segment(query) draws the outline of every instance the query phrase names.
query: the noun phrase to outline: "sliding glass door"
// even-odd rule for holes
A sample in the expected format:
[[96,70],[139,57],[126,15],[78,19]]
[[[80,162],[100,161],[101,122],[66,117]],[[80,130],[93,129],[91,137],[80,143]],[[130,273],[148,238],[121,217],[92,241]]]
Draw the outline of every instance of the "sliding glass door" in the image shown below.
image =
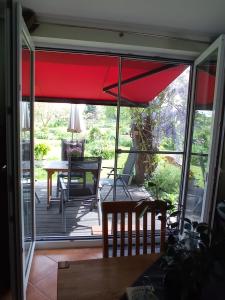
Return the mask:
[[29,273],[29,267],[32,259],[32,255],[34,247],[34,231],[33,162],[33,102],[34,96],[33,83],[34,77],[33,75],[34,49],[30,41],[29,34],[22,20],[22,10],[17,1],[1,1],[0,8],[0,92],[0,116],[0,129],[1,154],[0,163],[1,169],[0,176],[1,188],[0,192],[1,204],[2,254],[0,299],[26,299],[26,285]]
[[20,198],[22,246],[23,273],[24,293],[25,293],[34,250],[35,236],[35,214],[34,191],[34,177],[33,144],[33,115],[34,93],[34,47],[32,43],[27,29],[25,24],[22,19],[21,23],[19,61],[19,91],[20,95],[17,109],[19,133],[18,135],[19,149],[19,157]]
[[191,114],[190,112],[191,120],[189,126],[189,137],[187,149],[188,152],[186,164],[185,175],[186,180],[183,194],[185,213],[185,217],[198,221],[201,220],[209,223],[214,210],[213,204],[216,193],[217,176],[218,162],[218,155],[220,148],[221,123],[223,107],[224,89],[224,36],[221,36],[194,62],[194,75],[192,91]]
[[19,136],[20,142],[20,173],[21,201],[22,229],[23,251],[24,278],[26,284],[29,273],[34,247],[35,228],[34,219],[35,212],[34,197],[34,182],[33,149],[33,113],[34,91],[34,48],[30,39],[29,34],[24,23],[22,25],[21,40],[20,75],[20,80],[21,92],[19,104],[19,126],[20,132]]

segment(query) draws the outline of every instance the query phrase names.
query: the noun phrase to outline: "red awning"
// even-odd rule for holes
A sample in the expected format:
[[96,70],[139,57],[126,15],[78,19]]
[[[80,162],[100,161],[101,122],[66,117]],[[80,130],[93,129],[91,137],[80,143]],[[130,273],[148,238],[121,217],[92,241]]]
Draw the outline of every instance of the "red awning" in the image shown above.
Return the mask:
[[[133,102],[134,103],[147,104],[155,98],[161,92],[173,81],[187,68],[187,65],[177,65],[159,62],[147,61],[133,60],[127,59],[123,61],[122,68],[121,91],[121,98],[125,101]],[[117,88],[118,84],[109,87],[111,92],[118,94]]]
[[208,109],[212,109],[213,102],[214,98],[215,83],[216,69],[216,64],[214,63],[210,66],[206,65],[205,67],[200,67],[197,69],[196,78],[196,85],[195,98],[196,108],[201,109],[199,110]]
[[[37,101],[67,102],[76,103],[81,102],[91,104],[109,104],[116,103],[118,94],[119,58],[115,56],[111,56],[47,51],[36,51],[35,60],[35,93]],[[162,62],[140,60],[124,59],[122,65],[121,99],[124,105],[131,105],[133,104],[146,105],[152,100],[183,72],[189,66],[182,64],[174,64]],[[23,75],[23,97],[29,94],[28,74]],[[23,68],[27,68],[28,61],[27,55],[23,55]]]

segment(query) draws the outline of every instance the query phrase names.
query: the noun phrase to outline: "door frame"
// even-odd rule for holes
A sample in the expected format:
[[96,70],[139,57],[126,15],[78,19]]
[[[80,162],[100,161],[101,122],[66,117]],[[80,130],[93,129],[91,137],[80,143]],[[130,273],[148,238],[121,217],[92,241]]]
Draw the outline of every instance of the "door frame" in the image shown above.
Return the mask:
[[[30,132],[31,162],[30,166],[31,176],[31,191],[32,189],[31,199],[33,204],[32,207],[32,229],[33,241],[28,253],[28,263],[29,264],[25,265],[25,255],[23,250],[23,264],[24,286],[24,292],[27,286],[31,265],[35,247],[35,238],[36,232],[35,227],[35,206],[34,183],[34,125],[34,96],[35,98],[34,89],[34,68],[35,52],[35,48],[30,36],[29,32],[24,21],[22,17],[22,11],[20,7],[19,12],[20,25],[19,36],[20,34],[19,41],[19,77],[18,77],[20,89],[19,94],[19,101],[18,105],[19,113],[17,122],[18,124],[18,128],[20,128],[20,104],[22,96],[22,38],[24,38],[30,50],[31,58],[30,70],[31,72],[30,89],[31,93],[30,120]],[[21,218],[22,224],[21,223],[22,244],[24,239],[23,224],[23,201],[21,202]],[[21,170],[21,156],[18,160],[19,162],[19,170]],[[20,196],[22,200],[22,191],[20,191]],[[20,143],[20,136],[18,136],[19,140]],[[18,150],[20,153],[20,148]]]
[[25,299],[23,268],[23,249],[21,233],[21,217],[20,194],[19,174],[20,170],[19,161],[19,143],[18,116],[19,110],[18,108],[20,87],[19,84],[19,56],[20,34],[20,22],[22,11],[16,0],[10,0],[6,10],[6,51],[7,55],[6,60],[5,76],[6,80],[6,137],[6,159],[7,187],[6,187],[8,206],[9,246],[10,268],[10,290],[12,298],[17,300]]
[[187,150],[187,154],[185,164],[184,179],[184,183],[182,195],[182,214],[181,227],[182,229],[185,215],[188,184],[188,173],[190,166],[190,162],[192,143],[193,139],[194,111],[196,76],[196,71],[197,65],[203,61],[212,53],[218,48],[217,60],[216,77],[214,94],[213,109],[214,113],[213,118],[213,126],[211,127],[212,137],[209,149],[209,159],[208,174],[210,174],[207,179],[205,190],[207,191],[204,195],[201,220],[212,225],[214,212],[215,211],[216,189],[218,178],[217,174],[218,168],[218,156],[220,152],[220,139],[222,128],[223,102],[224,92],[225,60],[225,35],[221,35],[194,61],[192,82],[191,87],[191,98],[190,115],[188,131]]
[[[6,54],[5,65],[5,91],[5,114],[6,118],[5,123],[5,134],[6,138],[3,144],[6,148],[6,163],[5,168],[7,184],[5,188],[6,190],[6,200],[8,204],[8,223],[9,245],[10,269],[10,292],[13,299],[17,300],[26,299],[26,288],[31,261],[27,269],[27,275],[25,275],[22,232],[21,190],[20,177],[20,103],[21,85],[20,81],[21,69],[21,33],[22,27],[26,28],[23,23],[22,18],[22,9],[17,0],[9,0],[5,13],[6,24],[5,29],[5,50]],[[34,248],[34,244],[30,254],[32,258]],[[34,95],[34,90],[32,93],[32,98]]]

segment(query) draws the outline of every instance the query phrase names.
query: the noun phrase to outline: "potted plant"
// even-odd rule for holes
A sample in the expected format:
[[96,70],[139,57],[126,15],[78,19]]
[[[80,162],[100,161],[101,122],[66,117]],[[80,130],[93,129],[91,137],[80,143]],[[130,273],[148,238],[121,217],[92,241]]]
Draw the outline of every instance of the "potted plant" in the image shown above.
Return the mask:
[[78,146],[73,146],[73,147],[68,149],[67,151],[68,157],[81,157],[82,153],[82,149]]
[[[224,298],[225,293],[224,289],[225,283],[225,243],[224,234],[221,239],[215,238],[211,238],[216,235],[210,230],[208,224],[202,223],[194,222],[186,218],[184,220],[184,226],[182,234],[178,229],[178,222],[171,219],[180,215],[180,212],[173,212],[168,219],[168,233],[167,249],[165,254],[162,258],[161,266],[164,273],[164,282],[165,298],[169,300],[190,300],[223,299],[215,296],[222,294]],[[219,288],[223,290],[223,293],[218,293]],[[225,202],[224,204],[224,212],[225,210]],[[221,229],[219,231],[221,234]]]
[[43,160],[44,158],[48,153],[50,149],[49,146],[43,143],[38,143],[40,144],[36,144],[34,148],[34,152],[35,160]]
[[[169,233],[166,253],[162,259],[162,267],[165,273],[164,284],[166,299],[175,299],[179,300],[194,299],[200,299],[202,285],[205,280],[205,276],[207,273],[209,265],[207,256],[208,254],[209,243],[208,232],[208,225],[204,223],[192,222],[188,219],[185,219],[184,230],[182,236],[177,229],[177,222],[169,222]],[[176,213],[172,213],[173,218]]]

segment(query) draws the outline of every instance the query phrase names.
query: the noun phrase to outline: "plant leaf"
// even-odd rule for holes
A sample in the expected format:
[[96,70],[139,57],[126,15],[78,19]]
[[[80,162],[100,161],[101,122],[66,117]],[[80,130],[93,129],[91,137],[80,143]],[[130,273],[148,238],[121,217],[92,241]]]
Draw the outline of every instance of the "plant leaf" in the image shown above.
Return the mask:
[[199,223],[197,221],[193,221],[192,224],[193,228],[196,229]]
[[209,231],[209,227],[207,223],[199,223],[196,228],[196,231],[199,233],[207,233]]
[[193,226],[189,223],[185,223],[184,225],[184,229],[189,230],[187,231],[191,231],[192,227]]
[[140,212],[137,212],[137,214],[138,218],[142,218],[144,214],[145,214],[148,209],[148,205],[147,205],[144,207],[143,208]]
[[175,217],[179,215],[180,215],[181,211],[179,210],[174,212],[173,212],[168,216],[171,217]]
[[184,218],[184,221],[190,224],[192,224],[191,220],[187,218]]
[[178,227],[179,223],[180,222],[175,222],[170,224],[171,228],[175,228]]

